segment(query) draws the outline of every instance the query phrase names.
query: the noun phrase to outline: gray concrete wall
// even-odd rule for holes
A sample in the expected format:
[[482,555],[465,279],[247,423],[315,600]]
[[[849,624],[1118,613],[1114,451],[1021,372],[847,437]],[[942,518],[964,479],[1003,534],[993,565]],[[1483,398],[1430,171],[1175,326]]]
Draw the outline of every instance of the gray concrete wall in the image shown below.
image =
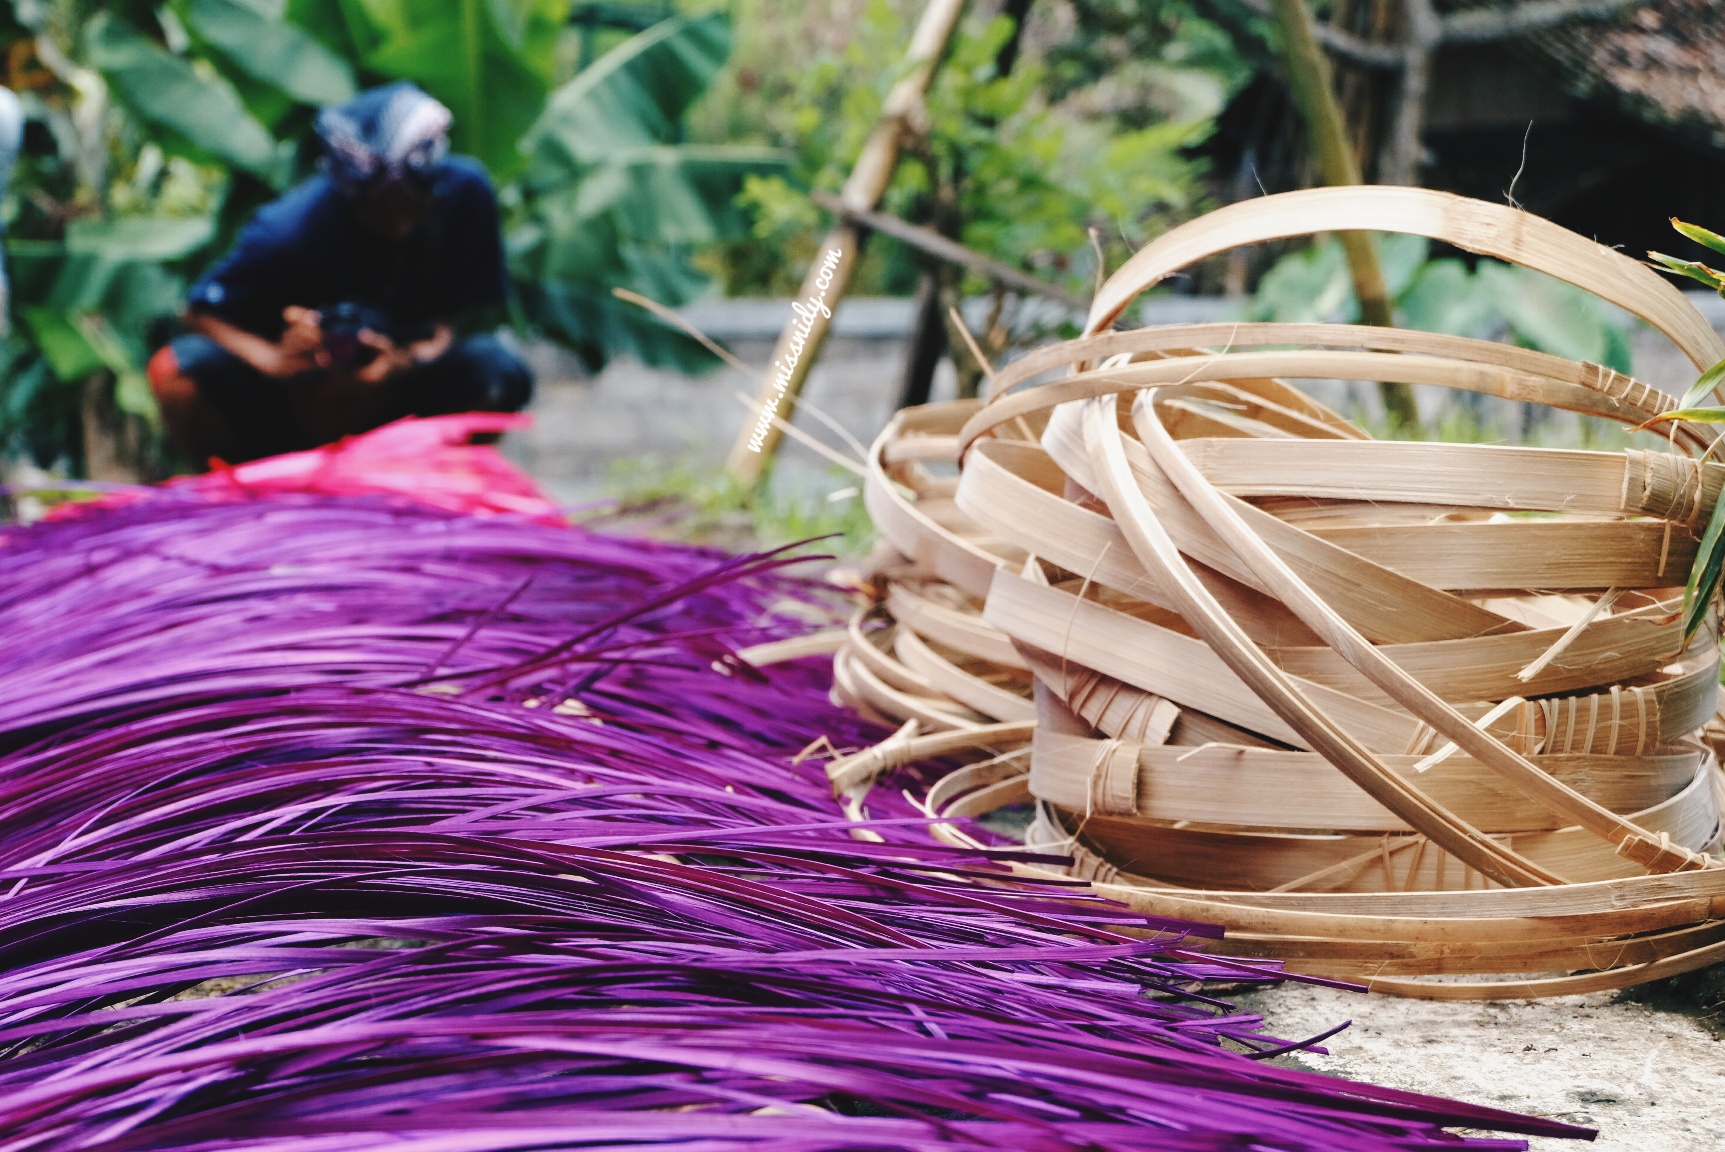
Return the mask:
[[[760,381],[726,368],[698,377],[649,368],[631,360],[617,360],[596,377],[587,377],[576,360],[551,345],[536,345],[527,349],[540,377],[533,430],[508,437],[505,450],[565,501],[597,497],[620,468],[713,468],[720,464],[751,413],[735,394],[754,395]],[[867,444],[884,425],[897,398],[912,318],[911,300],[857,298],[844,301],[835,315],[834,333],[811,376],[805,399]],[[1546,443],[1578,443],[1587,438],[1574,418],[1490,400],[1483,404],[1442,389],[1419,389],[1422,412],[1434,427],[1463,411],[1457,423],[1484,428],[1486,436]],[[727,345],[744,362],[765,369],[778,333],[790,315],[788,300],[726,300],[693,305],[683,313],[697,328]],[[1680,392],[1696,373],[1668,341],[1639,325],[1633,342],[1636,377],[1657,387]],[[1238,302],[1214,298],[1169,297],[1148,302],[1138,320],[1152,324],[1226,319],[1238,313]],[[1347,382],[1318,382],[1311,386],[1327,403],[1370,420],[1378,410],[1374,386]],[[786,442],[783,472],[794,478],[824,473],[828,465],[806,447]],[[1698,292],[1690,297],[1718,329],[1725,333],[1725,299]],[[936,399],[952,395],[953,369],[944,362],[936,381]],[[839,441],[805,414],[795,421],[831,444]],[[978,328],[985,302],[973,301],[971,323]]]

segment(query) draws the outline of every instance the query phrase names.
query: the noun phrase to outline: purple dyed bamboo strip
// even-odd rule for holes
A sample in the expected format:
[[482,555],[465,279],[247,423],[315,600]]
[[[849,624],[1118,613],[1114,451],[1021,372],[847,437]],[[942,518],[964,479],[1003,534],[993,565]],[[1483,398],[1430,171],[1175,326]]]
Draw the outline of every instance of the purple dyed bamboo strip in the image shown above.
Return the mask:
[[[1201,927],[1145,919],[1067,886],[1016,879],[988,857],[933,843],[918,812],[883,787],[867,843],[837,813],[820,772],[789,758],[818,735],[852,746],[879,736],[830,702],[825,669],[807,661],[754,674],[729,659],[738,647],[797,634],[828,604],[819,589],[763,560],[364,500],[297,497],[208,505],[174,496],[5,533],[0,558],[0,851],[0,1152],[70,1148],[252,1152],[483,1152],[536,1148],[818,1151],[883,1147],[1396,1149],[1522,1146],[1448,1135],[1443,1125],[1574,1135],[1565,1125],[1264,1065],[1241,1054],[1280,1046],[1199,984],[1273,978],[1273,971],[1191,951]],[[178,995],[213,977],[257,985],[246,992],[186,999]]]

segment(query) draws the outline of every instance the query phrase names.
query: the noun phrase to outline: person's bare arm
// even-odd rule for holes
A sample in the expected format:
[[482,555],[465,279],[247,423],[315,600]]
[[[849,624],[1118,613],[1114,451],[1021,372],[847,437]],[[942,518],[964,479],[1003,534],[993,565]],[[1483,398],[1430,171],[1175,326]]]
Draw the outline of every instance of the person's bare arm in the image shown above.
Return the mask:
[[359,334],[359,340],[379,353],[374,359],[356,373],[356,379],[369,384],[381,383],[418,364],[428,363],[443,355],[453,341],[453,328],[447,324],[438,324],[431,338],[403,345],[397,345],[387,337],[367,329]]
[[207,312],[193,310],[186,315],[186,324],[191,330],[206,337],[268,377],[287,378],[327,365],[327,358],[322,349],[321,317],[316,311],[289,306],[283,314],[286,325],[280,342],[274,342],[242,329]]

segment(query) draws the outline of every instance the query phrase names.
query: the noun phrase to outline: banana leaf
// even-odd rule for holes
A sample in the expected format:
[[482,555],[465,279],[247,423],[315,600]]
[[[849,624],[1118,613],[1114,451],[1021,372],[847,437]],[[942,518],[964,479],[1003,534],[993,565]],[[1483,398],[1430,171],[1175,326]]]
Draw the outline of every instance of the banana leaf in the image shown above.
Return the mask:
[[500,181],[512,177],[527,162],[519,147],[523,135],[540,115],[553,82],[558,34],[568,18],[569,0],[344,0],[343,10],[350,23],[367,26],[354,37],[364,68],[388,77],[414,80],[454,112],[453,143],[457,150],[477,156]]
[[318,41],[311,33],[252,0],[178,0],[174,8],[190,31],[221,54],[232,67],[304,104],[318,106],[345,102],[357,92],[353,68],[348,61]]
[[730,27],[723,13],[713,12],[702,16],[675,16],[632,38],[606,54],[552,94],[542,114],[527,133],[521,147],[532,159],[524,177],[531,188],[544,188],[570,181],[591,167],[630,150],[671,142],[676,124],[692,103],[705,92],[729,55]]
[[87,29],[85,49],[89,59],[131,111],[147,124],[163,129],[194,152],[224,161],[273,183],[285,178],[285,160],[268,130],[251,115],[232,86],[221,79],[202,74],[188,61],[167,52],[134,28],[117,19],[102,14]]

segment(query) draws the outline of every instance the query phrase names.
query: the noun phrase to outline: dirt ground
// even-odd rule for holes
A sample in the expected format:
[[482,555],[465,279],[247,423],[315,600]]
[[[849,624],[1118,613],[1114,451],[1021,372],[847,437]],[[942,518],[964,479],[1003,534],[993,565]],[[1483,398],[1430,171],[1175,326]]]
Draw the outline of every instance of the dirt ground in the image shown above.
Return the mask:
[[1725,1152],[1725,994],[1725,970],[1716,970],[1645,990],[1531,1001],[1470,1003],[1401,999],[1292,984],[1235,998],[1241,1007],[1264,1015],[1269,1033],[1291,1039],[1312,1035],[1351,1017],[1355,1024],[1327,1042],[1331,1056],[1294,1056],[1297,1067],[1564,1120],[1599,1129],[1593,1144],[1551,1139],[1530,1140],[1535,1152],[1588,1148],[1604,1152]]

